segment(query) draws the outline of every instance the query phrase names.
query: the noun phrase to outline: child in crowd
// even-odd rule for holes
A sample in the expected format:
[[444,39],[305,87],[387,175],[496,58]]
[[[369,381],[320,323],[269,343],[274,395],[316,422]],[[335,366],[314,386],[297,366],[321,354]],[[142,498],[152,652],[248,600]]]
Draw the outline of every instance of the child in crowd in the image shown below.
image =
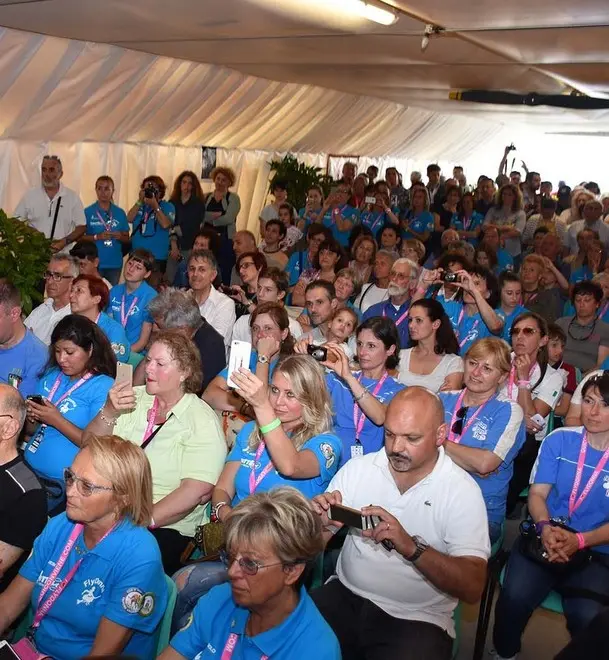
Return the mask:
[[572,396],[576,388],[581,376],[573,365],[564,362],[563,357],[567,339],[566,335],[562,328],[553,323],[548,325],[548,342],[547,346],[548,356],[548,364],[560,373],[563,379],[563,393],[561,398],[554,411],[555,415],[554,428],[562,427],[564,418],[567,414]]
[[285,203],[280,205],[278,213],[278,219],[283,223],[286,228],[286,237],[281,241],[280,246],[283,251],[287,253],[303,236],[302,232],[295,226],[294,215],[294,209],[290,203]]
[[114,286],[110,291],[110,300],[106,311],[109,316],[120,323],[125,329],[132,353],[140,353],[146,346],[151,334],[153,321],[148,311],[148,304],[158,293],[145,281],[151,276],[154,265],[154,256],[149,251],[142,249],[136,249],[130,254],[124,269],[124,283]]
[[258,249],[262,252],[266,259],[268,267],[276,267],[283,270],[287,264],[288,260],[286,253],[282,250],[281,245],[287,234],[287,229],[284,223],[278,219],[271,219],[266,224],[264,231],[264,239],[260,244]]
[[520,314],[527,311],[525,307],[521,304],[522,293],[522,289],[519,277],[510,271],[505,271],[498,277],[498,283],[500,295],[500,304],[496,311],[497,316],[502,319],[504,324],[501,336],[506,342],[511,343],[511,337],[510,333],[513,322]]

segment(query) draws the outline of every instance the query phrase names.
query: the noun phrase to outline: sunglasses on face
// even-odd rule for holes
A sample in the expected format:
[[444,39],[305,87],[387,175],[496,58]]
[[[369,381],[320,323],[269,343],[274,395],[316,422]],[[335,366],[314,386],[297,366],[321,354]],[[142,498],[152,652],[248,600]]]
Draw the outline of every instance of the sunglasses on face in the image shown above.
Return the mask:
[[452,426],[451,431],[454,435],[461,436],[463,429],[464,421],[469,407],[462,406],[457,412],[456,416],[456,420]]
[[515,338],[521,334],[528,337],[532,336],[538,332],[538,330],[534,328],[528,327],[522,328],[510,328],[510,335]]

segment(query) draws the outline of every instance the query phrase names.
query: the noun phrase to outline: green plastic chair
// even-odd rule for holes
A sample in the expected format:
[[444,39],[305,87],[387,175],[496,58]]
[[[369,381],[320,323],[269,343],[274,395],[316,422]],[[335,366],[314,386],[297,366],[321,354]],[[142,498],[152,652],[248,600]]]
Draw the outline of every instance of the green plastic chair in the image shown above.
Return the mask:
[[132,351],[127,362],[127,364],[131,364],[133,366],[134,370],[140,363],[144,358],[144,355]]
[[[168,591],[168,597],[166,610],[162,619],[154,634],[158,636],[156,658],[169,645],[171,624],[175,605],[177,597],[177,586],[169,576],[165,575],[165,578]],[[33,610],[30,605],[24,614],[22,619],[15,631],[13,638],[16,641],[22,639],[26,634],[33,620]]]

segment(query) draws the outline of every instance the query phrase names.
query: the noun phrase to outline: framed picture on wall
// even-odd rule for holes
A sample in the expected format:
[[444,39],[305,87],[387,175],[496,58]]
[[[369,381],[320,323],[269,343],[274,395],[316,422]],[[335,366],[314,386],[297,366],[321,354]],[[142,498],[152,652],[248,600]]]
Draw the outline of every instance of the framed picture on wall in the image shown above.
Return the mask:
[[216,166],[217,148],[204,146],[202,148],[202,165],[201,180],[211,180],[211,173]]

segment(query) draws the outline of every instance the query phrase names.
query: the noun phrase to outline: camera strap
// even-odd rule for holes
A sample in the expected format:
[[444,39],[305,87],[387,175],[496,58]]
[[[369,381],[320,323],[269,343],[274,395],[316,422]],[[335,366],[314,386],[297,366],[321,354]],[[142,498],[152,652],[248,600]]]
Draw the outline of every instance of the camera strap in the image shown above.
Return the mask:
[[54,238],[59,212],[61,204],[61,200],[62,198],[63,197],[59,196],[56,203],[54,215],[51,232],[50,236],[50,240],[53,240]]

